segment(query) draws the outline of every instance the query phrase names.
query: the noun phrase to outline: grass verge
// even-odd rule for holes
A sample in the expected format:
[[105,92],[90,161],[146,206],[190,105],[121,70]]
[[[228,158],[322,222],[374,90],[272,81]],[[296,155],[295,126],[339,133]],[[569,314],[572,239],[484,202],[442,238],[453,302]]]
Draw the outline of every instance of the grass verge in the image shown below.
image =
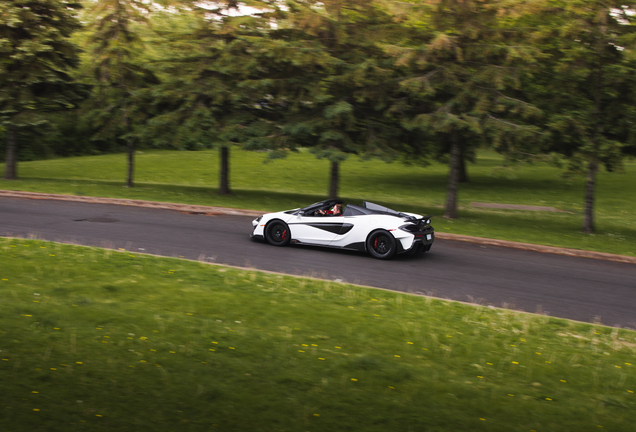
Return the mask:
[[0,429],[4,431],[58,430],[249,431],[565,431],[631,431],[636,420],[635,332],[504,310],[500,310],[348,285],[106,250],[19,239],[0,239]]
[[[20,163],[19,181],[0,180],[0,189],[160,201],[272,211],[294,208],[326,198],[329,163],[305,151],[291,155],[286,159],[266,163],[266,154],[232,150],[231,180],[234,195],[222,196],[216,193],[218,173],[218,155],[216,151],[185,152],[171,151],[152,151],[138,154],[136,160],[136,188],[126,188],[123,181],[126,170],[124,155],[104,155]],[[435,219],[435,228],[442,232],[636,256],[636,189],[636,162],[627,160],[624,172],[599,174],[596,208],[597,235],[585,235],[581,233],[584,182],[583,178],[563,179],[561,170],[547,164],[522,164],[506,167],[500,155],[489,151],[481,151],[476,163],[469,166],[470,182],[460,186],[459,201],[461,219],[455,220]],[[349,202],[373,201],[401,210],[442,216],[448,167],[437,163],[426,167],[389,164],[375,160],[365,161],[352,157],[342,164],[340,195]],[[549,206],[565,211],[561,213],[490,209],[470,207],[472,202]]]

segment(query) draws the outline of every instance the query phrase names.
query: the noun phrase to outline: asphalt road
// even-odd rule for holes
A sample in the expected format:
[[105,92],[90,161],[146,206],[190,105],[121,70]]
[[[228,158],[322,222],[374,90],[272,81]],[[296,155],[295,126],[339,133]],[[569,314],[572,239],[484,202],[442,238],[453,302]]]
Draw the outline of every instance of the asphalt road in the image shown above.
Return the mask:
[[400,291],[426,294],[449,299],[505,307],[587,322],[597,321],[607,325],[636,329],[636,265],[540,253],[438,239],[430,252],[416,257],[400,256],[390,261],[378,261],[364,254],[319,248],[296,246],[279,248],[249,239],[252,217],[220,215],[216,216],[195,215],[172,211],[113,205],[9,198],[0,198],[0,236],[28,237],[70,243],[111,248],[124,248],[130,251],[185,258],[346,282]]

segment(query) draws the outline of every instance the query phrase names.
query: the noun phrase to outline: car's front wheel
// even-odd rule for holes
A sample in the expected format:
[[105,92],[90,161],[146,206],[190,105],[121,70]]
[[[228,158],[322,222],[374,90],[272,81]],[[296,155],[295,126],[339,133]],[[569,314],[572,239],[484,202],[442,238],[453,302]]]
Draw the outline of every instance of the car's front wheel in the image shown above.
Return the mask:
[[290,233],[288,225],[284,221],[276,220],[271,222],[266,226],[265,233],[265,237],[267,241],[272,245],[277,246],[282,246],[287,245],[290,241]]
[[374,258],[383,259],[390,259],[396,254],[396,241],[392,234],[384,230],[380,230],[372,233],[367,240],[367,250]]

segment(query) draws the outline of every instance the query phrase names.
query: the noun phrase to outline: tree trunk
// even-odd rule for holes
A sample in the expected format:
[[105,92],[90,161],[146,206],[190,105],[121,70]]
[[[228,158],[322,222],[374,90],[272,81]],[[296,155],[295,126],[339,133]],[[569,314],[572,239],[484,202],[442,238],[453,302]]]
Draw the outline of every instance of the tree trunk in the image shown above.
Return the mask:
[[13,180],[17,179],[17,158],[18,146],[16,129],[14,125],[9,125],[7,131],[6,136],[7,142],[6,140],[7,147],[6,152],[6,156],[5,179],[9,180]]
[[339,176],[339,162],[335,161],[331,161],[330,183],[329,188],[329,198],[338,198]]
[[125,102],[122,111],[124,127],[128,137],[126,140],[127,146],[127,176],[126,187],[130,188],[134,187],[134,162],[135,148],[134,141],[130,138],[131,131],[130,120],[127,114],[126,104]]
[[129,140],[127,144],[128,155],[127,156],[128,162],[127,183],[127,187],[134,188],[134,164],[135,146],[133,141]]
[[462,156],[460,147],[455,134],[453,133],[451,137],[450,169],[448,182],[444,218],[454,219],[458,218],[457,203],[457,199],[459,178],[461,161]]
[[585,195],[584,219],[583,223],[582,232],[591,234],[595,232],[594,215],[595,188],[596,184],[596,174],[598,170],[598,163],[594,159],[589,161]]
[[229,147],[223,146],[220,149],[220,174],[219,193],[223,195],[231,195],[229,176],[229,169],[230,171],[229,162]]

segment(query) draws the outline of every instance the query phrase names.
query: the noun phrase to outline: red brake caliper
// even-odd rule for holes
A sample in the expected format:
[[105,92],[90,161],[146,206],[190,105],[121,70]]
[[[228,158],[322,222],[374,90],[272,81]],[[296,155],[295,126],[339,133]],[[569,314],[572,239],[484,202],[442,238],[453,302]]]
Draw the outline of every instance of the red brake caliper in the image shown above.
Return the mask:
[[284,230],[282,235],[282,239],[284,240],[286,239],[287,231],[288,230]]
[[377,249],[378,245],[378,240],[377,237],[374,241],[374,249],[378,250]]

